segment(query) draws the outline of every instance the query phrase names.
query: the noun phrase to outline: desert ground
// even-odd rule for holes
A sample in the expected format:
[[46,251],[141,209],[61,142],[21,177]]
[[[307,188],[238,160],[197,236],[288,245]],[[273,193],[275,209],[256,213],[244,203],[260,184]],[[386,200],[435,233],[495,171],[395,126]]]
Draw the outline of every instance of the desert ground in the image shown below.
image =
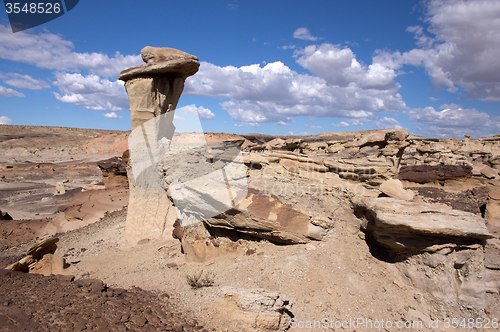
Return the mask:
[[[240,146],[249,194],[232,210],[194,225],[174,228],[175,215],[169,209],[159,231],[147,232],[136,219],[138,207],[147,203],[127,177],[130,167],[127,141],[129,132],[61,128],[0,125],[0,267],[9,269],[0,270],[0,331],[367,331],[487,331],[497,329],[500,316],[500,174],[500,136],[478,139],[437,139],[413,136],[402,130],[332,133],[303,137],[210,133],[204,135],[209,144],[232,142]],[[166,196],[164,207],[174,207],[174,203]],[[144,220],[158,215],[158,211],[150,211]],[[187,282],[201,275],[197,285]]]

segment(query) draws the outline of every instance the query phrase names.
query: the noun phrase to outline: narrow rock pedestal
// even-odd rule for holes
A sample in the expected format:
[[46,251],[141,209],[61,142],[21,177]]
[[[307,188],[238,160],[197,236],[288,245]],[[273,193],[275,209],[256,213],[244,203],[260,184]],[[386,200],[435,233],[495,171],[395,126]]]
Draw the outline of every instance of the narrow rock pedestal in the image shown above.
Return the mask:
[[[124,70],[120,74],[119,79],[125,82],[125,87],[129,98],[132,132],[129,141],[131,159],[144,159],[147,167],[152,167],[148,174],[159,180],[149,186],[138,185],[136,181],[138,173],[135,178],[133,172],[140,172],[136,169],[132,170],[130,162],[127,167],[127,173],[130,189],[130,195],[126,225],[126,239],[129,244],[134,245],[141,240],[147,238],[151,239],[160,238],[169,234],[170,229],[166,230],[176,220],[176,213],[168,197],[164,186],[162,169],[155,164],[150,152],[153,144],[158,141],[165,132],[173,134],[173,127],[166,130],[162,126],[172,126],[173,114],[184,87],[185,79],[197,72],[200,65],[196,56],[171,48],[158,48],[148,46],[142,49],[141,54],[145,64],[140,66]],[[165,116],[166,121],[148,122],[156,117],[169,114],[172,116]],[[149,128],[152,122],[159,128]]]

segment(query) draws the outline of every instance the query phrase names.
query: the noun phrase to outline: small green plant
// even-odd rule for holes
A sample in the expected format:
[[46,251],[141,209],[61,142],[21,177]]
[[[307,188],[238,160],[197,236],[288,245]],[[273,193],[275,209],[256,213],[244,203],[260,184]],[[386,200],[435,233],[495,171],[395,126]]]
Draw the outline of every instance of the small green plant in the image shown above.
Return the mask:
[[204,274],[206,275],[202,277],[203,273],[203,269],[198,273],[196,273],[191,276],[186,274],[186,278],[188,285],[195,289],[205,287],[209,287],[213,285],[214,283],[214,274],[210,273]]

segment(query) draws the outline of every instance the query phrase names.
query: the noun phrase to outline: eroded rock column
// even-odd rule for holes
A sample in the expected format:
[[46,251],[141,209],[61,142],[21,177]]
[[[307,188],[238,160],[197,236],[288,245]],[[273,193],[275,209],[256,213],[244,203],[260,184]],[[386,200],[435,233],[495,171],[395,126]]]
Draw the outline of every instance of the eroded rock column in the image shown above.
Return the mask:
[[[120,73],[119,79],[125,82],[125,87],[128,95],[132,127],[132,133],[129,139],[130,158],[134,160],[143,160],[144,162],[132,168],[129,161],[127,168],[127,174],[130,184],[130,194],[126,226],[126,238],[129,245],[134,245],[141,240],[161,238],[169,230],[168,226],[174,223],[176,217],[176,213],[168,197],[164,181],[163,170],[153,151],[159,150],[155,145],[163,138],[171,139],[174,131],[172,123],[173,119],[173,114],[184,87],[185,79],[198,71],[199,66],[198,57],[172,48],[157,48],[148,46],[142,49],[141,56],[146,64],[125,70]],[[155,179],[155,181],[140,181],[142,173],[147,174],[147,179]],[[161,121],[150,121],[164,114]]]

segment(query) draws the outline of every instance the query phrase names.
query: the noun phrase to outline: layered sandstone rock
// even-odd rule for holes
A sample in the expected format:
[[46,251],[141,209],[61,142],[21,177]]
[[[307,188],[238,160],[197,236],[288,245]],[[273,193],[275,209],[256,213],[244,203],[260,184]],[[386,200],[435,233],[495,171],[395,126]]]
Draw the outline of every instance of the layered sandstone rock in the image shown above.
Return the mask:
[[52,274],[64,274],[64,270],[66,266],[64,258],[56,256],[54,254],[57,248],[57,243],[60,238],[50,238],[32,245],[27,251],[26,256],[17,262],[13,263],[4,269],[39,274],[48,276]]
[[126,166],[126,162],[117,157],[112,158],[100,161],[97,164],[100,169],[102,173],[103,178],[103,182],[106,188],[111,189],[109,188],[121,187],[126,188],[128,187],[128,183]]
[[223,213],[214,218],[210,218],[204,222],[211,227],[228,229],[236,232],[253,236],[257,238],[266,239],[272,242],[284,244],[306,243],[312,239],[317,240],[321,240],[325,233],[322,228],[314,225],[310,222],[310,217],[307,213],[298,210],[289,205],[283,204],[276,196],[260,194],[255,191],[248,194],[244,200],[234,208]]
[[358,216],[367,219],[366,230],[375,241],[391,250],[417,252],[428,251],[433,252],[448,247],[465,246],[476,243],[480,243],[494,236],[489,233],[483,218],[471,213],[455,210],[445,206],[434,204],[410,202],[388,198],[377,198],[375,199],[364,199],[357,202]]
[[224,287],[220,290],[223,297],[223,302],[218,305],[220,310],[227,312],[235,327],[241,329],[249,329],[261,331],[285,331],[290,327],[291,321],[290,311],[292,304],[288,299],[281,294],[261,289],[246,289],[231,287]]
[[148,46],[142,49],[141,53],[143,60],[147,64],[125,70],[120,73],[119,79],[125,81],[125,86],[129,100],[132,125],[132,130],[155,117],[175,109],[184,87],[184,82],[186,78],[194,74],[198,71],[199,65],[198,58],[185,52],[170,48],[160,48]]
[[[197,57],[181,51],[170,48],[157,48],[147,46],[141,52],[145,65],[132,68],[122,71],[118,79],[124,80],[129,100],[132,126],[133,131],[129,141],[130,159],[150,161],[151,147],[161,139],[160,135],[165,133],[163,126],[172,127],[173,114],[184,87],[185,79],[198,71],[199,65]],[[173,224],[176,218],[175,211],[171,204],[164,186],[163,170],[151,161],[149,167],[149,176],[157,179],[155,186],[149,187],[136,181],[138,169],[133,170],[129,161],[127,170],[130,187],[130,195],[127,219],[126,236],[129,243],[134,244],[142,239],[162,237],[167,224]],[[153,118],[168,114],[163,122],[150,122]],[[149,139],[142,145],[141,135]],[[173,127],[168,131],[170,140],[173,134]],[[134,137],[134,129],[138,129],[137,133]]]

